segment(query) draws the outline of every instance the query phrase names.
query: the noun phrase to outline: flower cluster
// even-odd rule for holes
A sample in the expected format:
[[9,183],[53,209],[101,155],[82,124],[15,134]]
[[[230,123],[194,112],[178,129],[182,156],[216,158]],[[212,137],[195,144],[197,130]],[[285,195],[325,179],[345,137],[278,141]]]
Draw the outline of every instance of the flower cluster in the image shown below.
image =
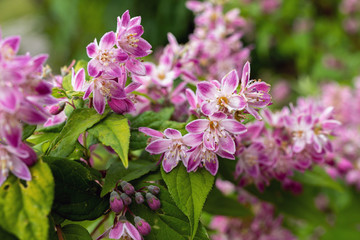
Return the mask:
[[91,103],[99,114],[104,114],[106,102],[113,111],[120,114],[135,111],[134,101],[134,97],[131,93],[138,88],[141,84],[137,82],[132,82],[126,86],[128,76],[144,76],[146,73],[145,65],[137,58],[145,57],[151,53],[151,45],[141,37],[144,32],[141,22],[141,17],[131,18],[128,10],[122,16],[117,18],[117,29],[115,33],[111,31],[104,34],[98,43],[96,39],[86,47],[87,55],[92,59],[88,62],[87,71],[91,78],[89,82],[85,80],[85,72],[82,67],[76,74],[73,70],[72,81],[73,89],[80,92],[84,92],[83,99],[90,99]]
[[[214,216],[209,227],[214,230],[216,230],[216,233],[211,235],[211,240],[230,240],[235,239],[258,240],[274,239],[279,240],[294,240],[296,239],[289,230],[285,229],[282,225],[282,216],[275,216],[275,208],[271,204],[261,201],[247,192],[241,189],[236,189],[238,194],[238,199],[242,204],[251,206],[251,209],[254,214],[254,217],[243,219],[233,217],[219,216]],[[216,184],[220,189],[223,188],[224,183],[231,184],[231,183],[217,180]],[[235,187],[232,185],[234,190]]]
[[[326,169],[329,174],[334,177],[343,177],[348,184],[353,184],[360,190],[360,173],[359,169],[360,165],[360,128],[359,130],[360,122],[360,78],[357,78],[355,82],[355,89],[345,86],[340,86],[334,83],[325,85],[322,89],[324,93],[321,97],[323,104],[328,106],[330,105],[334,106],[334,115],[335,119],[340,120],[342,124],[335,132],[337,136],[333,141],[333,145],[334,151],[327,156],[327,164]],[[346,107],[342,104],[346,104]]]
[[[185,87],[187,83],[196,84],[199,79],[206,80],[219,79],[233,69],[240,72],[242,67],[249,56],[250,52],[250,48],[244,48],[241,41],[242,33],[242,29],[245,24],[245,20],[239,16],[239,9],[234,9],[224,14],[222,5],[209,2],[191,1],[187,1],[187,7],[195,13],[195,29],[193,34],[189,36],[189,41],[183,45],[180,45],[172,34],[168,34],[169,43],[164,49],[160,55],[158,64],[149,63],[149,62],[144,63],[146,70],[146,76],[134,76],[134,80],[142,84],[138,91],[152,99],[153,102],[142,96],[136,97],[138,112],[149,110],[158,110],[158,103],[162,101],[165,105],[169,103],[173,104],[176,108],[177,116],[182,116],[187,114],[183,110],[186,105]],[[174,82],[178,77],[183,81],[175,87]],[[179,117],[177,118],[183,120],[183,118]]]
[[27,124],[32,125],[43,124],[49,116],[45,108],[46,105],[54,104],[57,101],[51,97],[52,88],[52,84],[44,79],[48,78],[43,71],[43,65],[47,58],[45,54],[33,57],[28,53],[24,55],[18,55],[20,41],[20,37],[16,36],[12,36],[2,39],[0,31],[0,127],[0,168],[1,172],[0,177],[0,186],[5,181],[8,176],[10,171],[19,178],[26,180],[31,180],[31,175],[27,166],[34,164],[37,159],[35,152],[22,141],[23,124]]
[[286,187],[298,188],[298,186],[288,178],[292,175],[294,170],[303,171],[310,168],[314,164],[323,163],[327,154],[332,152],[332,145],[329,137],[334,134],[334,130],[340,126],[340,122],[333,118],[333,107],[324,107],[322,104],[311,99],[300,99],[296,107],[291,105],[282,109],[281,111],[274,113],[268,110],[264,110],[264,117],[267,128],[263,122],[256,122],[248,127],[248,132],[239,136],[240,140],[235,154],[238,159],[235,172],[235,177],[240,177],[240,184],[243,185],[254,182],[261,189],[268,183],[270,178],[275,178],[283,182]]
[[[158,195],[160,191],[159,187],[152,185],[139,189],[139,191],[135,191],[135,189],[133,185],[125,181],[119,181],[120,187],[116,186],[110,197],[110,205],[111,209],[116,215],[114,221],[113,226],[107,230],[100,236],[97,238],[98,240],[107,237],[111,239],[130,239],[139,240],[143,239],[142,236],[148,235],[151,230],[150,224],[140,217],[133,214],[130,210],[130,205],[134,199],[137,204],[143,204],[145,200],[143,195],[145,194],[147,203],[150,209],[154,210],[154,211],[160,208],[160,200],[154,195]],[[126,215],[128,211],[134,218],[135,226],[127,220]]]
[[262,119],[258,113],[258,108],[263,108],[271,103],[271,97],[269,94],[270,86],[264,82],[250,80],[250,65],[248,61],[244,66],[242,74],[241,85],[236,71],[234,70],[225,75],[220,82],[216,80],[208,82],[204,81],[197,84],[197,89],[196,94],[189,89],[185,89],[190,105],[189,112],[203,118],[197,119],[187,124],[186,129],[189,133],[184,136],[177,130],[168,128],[163,133],[149,128],[140,128],[139,130],[147,135],[151,136],[149,145],[145,149],[152,154],[161,154],[164,170],[167,172],[171,171],[178,163],[181,160],[186,167],[188,171],[196,171],[198,167],[204,166],[211,174],[216,175],[218,168],[218,159],[217,155],[229,159],[235,159],[234,155],[239,147],[240,140],[237,137],[247,131],[246,127],[241,123],[241,119],[245,119],[245,114],[251,114],[257,119]]

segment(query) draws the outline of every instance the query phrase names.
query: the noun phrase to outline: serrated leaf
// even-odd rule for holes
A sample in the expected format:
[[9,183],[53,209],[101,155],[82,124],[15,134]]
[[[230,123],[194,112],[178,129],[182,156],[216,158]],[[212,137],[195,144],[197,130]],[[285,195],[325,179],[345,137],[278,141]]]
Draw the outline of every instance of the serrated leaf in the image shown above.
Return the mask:
[[304,173],[296,172],[294,178],[294,180],[298,181],[304,184],[309,185],[321,187],[325,187],[334,189],[338,191],[344,191],[341,185],[327,174],[323,168],[316,166],[311,170],[305,171]]
[[107,111],[102,115],[98,114],[95,109],[75,109],[70,116],[66,123],[66,124],[56,139],[53,140],[47,152],[47,154],[51,156],[62,157],[66,157],[74,151],[76,142],[81,133],[82,133],[94,125],[106,116],[108,111]]
[[20,239],[35,240],[42,239],[46,239],[48,235],[48,215],[50,212],[54,196],[54,181],[49,167],[47,164],[40,161],[30,169],[32,176],[32,180],[27,182],[25,187],[19,179],[11,175],[6,182],[0,187],[0,226],[15,235]]
[[116,183],[118,180],[131,181],[141,177],[149,172],[154,170],[157,168],[156,163],[150,162],[148,161],[139,160],[135,161],[132,161],[127,169],[120,162],[116,162],[112,164],[111,165],[107,171],[104,184],[101,192],[101,196],[103,196],[109,192],[115,187]]
[[73,221],[92,220],[101,216],[108,209],[109,205],[108,196],[102,198],[100,197],[101,187],[95,180],[99,180],[99,175],[92,172],[92,170],[86,167],[80,162],[64,159],[52,157],[43,157],[48,162],[54,177],[56,183],[55,188],[55,197],[52,211],[62,217]]
[[193,240],[196,233],[198,227],[199,221],[206,198],[212,188],[214,181],[214,176],[209,173],[206,169],[202,168],[197,170],[197,172],[192,172],[188,173],[185,167],[181,164],[180,164],[169,173],[166,173],[162,168],[162,175],[165,182],[168,188],[170,194],[172,198],[178,207],[189,219],[192,231],[191,235]]
[[119,156],[123,164],[127,169],[128,165],[128,156],[130,133],[130,129],[128,124],[128,120],[121,115],[112,114],[103,121],[88,130],[88,132],[92,134],[97,137],[100,142],[106,146],[111,146]]
[[225,216],[238,217],[251,216],[252,214],[249,209],[244,207],[236,198],[237,197],[233,198],[229,196],[226,196],[222,193],[216,188],[213,188],[210,192],[206,200],[203,210],[211,214],[216,215],[221,215]]
[[76,224],[68,224],[61,228],[64,239],[65,240],[92,240],[92,239],[89,233],[85,228],[80,225]]
[[[187,240],[191,238],[191,228],[187,218],[184,214],[176,205],[174,201],[173,201],[165,187],[158,185],[160,188],[160,193],[158,196],[161,202],[161,207],[157,212],[152,211],[147,207],[143,205],[133,205],[132,210],[135,214],[140,216],[150,223],[152,229],[150,234],[146,236],[145,240],[157,240],[161,239],[182,240]],[[206,231],[200,223],[197,231],[193,239],[200,240],[209,240]]]

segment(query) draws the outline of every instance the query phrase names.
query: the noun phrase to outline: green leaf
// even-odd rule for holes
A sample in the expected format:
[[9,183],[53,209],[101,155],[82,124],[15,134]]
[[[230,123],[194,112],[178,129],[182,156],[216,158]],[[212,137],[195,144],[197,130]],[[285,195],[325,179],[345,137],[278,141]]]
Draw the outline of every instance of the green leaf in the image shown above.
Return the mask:
[[23,128],[22,139],[23,141],[27,139],[27,138],[31,136],[37,127],[37,125],[34,125],[24,124]]
[[226,196],[222,193],[216,188],[213,188],[210,192],[205,203],[204,208],[203,210],[211,214],[216,215],[221,215],[225,216],[238,217],[251,216],[252,214],[249,209],[244,207],[236,198],[237,197],[232,198],[231,196]]
[[92,239],[89,233],[85,228],[80,225],[76,224],[68,224],[61,228],[64,239],[65,240],[92,240]]
[[14,235],[10,233],[9,233],[0,227],[0,239],[9,240],[17,240],[18,238]]
[[88,130],[88,132],[92,134],[97,137],[100,142],[106,146],[112,147],[119,156],[122,162],[127,169],[128,165],[128,156],[130,133],[130,129],[128,124],[128,120],[121,115],[112,114],[103,121]]
[[20,239],[35,240],[42,239],[46,239],[48,235],[48,215],[50,212],[54,196],[54,181],[49,167],[47,164],[40,161],[31,168],[32,180],[27,182],[24,184],[17,178],[12,175],[7,180],[0,188],[0,225],[2,228],[15,235]]
[[51,126],[38,129],[37,132],[45,132],[43,133],[47,132],[56,133],[62,132],[61,131],[65,125],[67,123],[65,122],[55,125]]
[[74,221],[91,220],[98,218],[108,209],[109,205],[108,196],[102,198],[100,197],[101,187],[95,180],[100,180],[100,175],[93,172],[94,171],[86,167],[80,162],[64,159],[53,157],[43,157],[48,162],[54,177],[56,183],[55,188],[55,198],[52,211],[61,217]]
[[154,171],[157,167],[156,163],[151,162],[142,160],[139,160],[135,161],[131,161],[129,167],[126,169],[120,162],[116,162],[112,164],[111,165],[107,171],[104,184],[101,192],[101,196],[103,196],[109,192],[115,187],[116,183],[118,180],[131,181],[135,179],[139,178],[151,171]]
[[164,121],[165,121],[169,120],[174,110],[173,108],[165,108],[158,112],[155,112],[151,111],[145,112],[132,119],[130,119],[131,121],[131,127],[134,128],[143,127],[147,127],[159,130]]
[[66,124],[56,139],[54,139],[49,148],[47,152],[50,156],[62,157],[66,157],[72,153],[75,148],[75,144],[80,134],[82,133],[105,117],[106,117],[108,110],[102,115],[98,114],[95,109],[75,109],[68,119]]
[[327,174],[324,169],[318,166],[316,166],[311,170],[305,171],[304,173],[296,172],[294,179],[295,180],[307,185],[322,187],[332,188],[338,191],[344,191],[341,185]]
[[[152,228],[151,233],[145,237],[148,240],[169,239],[174,240],[187,240],[191,238],[191,228],[187,218],[177,206],[171,198],[168,192],[164,186],[158,185],[160,188],[160,192],[158,196],[161,202],[161,208],[155,212],[151,210],[147,207],[142,204],[140,205],[132,205],[132,210],[134,214],[140,216],[150,223]],[[209,240],[206,231],[200,223],[197,231],[193,239],[200,240]],[[138,187],[150,184],[144,184],[142,185],[136,187]]]
[[185,167],[181,164],[180,164],[169,173],[166,173],[162,168],[162,175],[165,182],[168,187],[171,196],[177,205],[189,219],[192,231],[192,240],[195,235],[197,230],[203,206],[207,197],[207,196],[212,188],[214,181],[214,177],[206,169],[202,168],[197,170],[197,172],[192,172],[188,173]]

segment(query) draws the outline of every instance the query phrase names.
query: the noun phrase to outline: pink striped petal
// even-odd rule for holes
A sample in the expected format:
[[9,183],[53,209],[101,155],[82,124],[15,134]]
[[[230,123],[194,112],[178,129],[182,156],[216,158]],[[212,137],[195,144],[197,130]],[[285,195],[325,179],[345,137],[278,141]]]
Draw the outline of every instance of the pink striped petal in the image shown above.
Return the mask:
[[237,110],[241,110],[245,108],[246,106],[246,100],[241,96],[232,96],[229,98],[229,102],[228,105],[233,108]]
[[139,132],[141,132],[149,136],[154,137],[162,138],[164,136],[162,132],[161,134],[161,132],[150,128],[144,127],[139,127]]
[[234,141],[228,133],[227,134],[226,132],[225,137],[221,137],[219,140],[219,148],[220,148],[225,151],[231,154],[234,154],[236,149],[235,148],[235,143]]
[[[82,91],[82,88],[85,81],[85,72],[83,68],[81,68],[72,79],[72,84],[74,92],[75,91]],[[73,68],[73,72],[74,74],[74,70]]]
[[94,58],[92,59],[88,62],[87,71],[88,69],[88,74],[93,77],[99,77],[97,76],[101,75],[102,66],[101,65],[97,60],[97,59]]
[[174,168],[177,166],[178,162],[175,158],[164,158],[163,162],[162,163],[163,167],[165,171],[166,172],[168,173],[169,172]]
[[237,121],[232,119],[225,119],[219,122],[220,126],[224,128],[229,132],[235,134],[241,134],[246,132],[247,130],[247,129],[244,125]]
[[142,84],[137,82],[133,82],[129,84],[125,89],[125,91],[127,94],[132,92],[139,88]]
[[164,134],[167,138],[172,139],[178,139],[182,138],[182,135],[178,130],[170,128],[167,128],[164,132]]
[[116,37],[114,32],[110,31],[110,32],[105,33],[101,39],[99,45],[100,49],[104,50],[108,50],[112,48],[115,44],[116,40]]
[[110,230],[109,234],[109,238],[112,239],[120,239],[120,237],[122,237],[124,233],[124,226],[125,226],[122,220],[121,220]]
[[94,87],[93,94],[93,101],[95,110],[100,114],[103,114],[105,109],[105,98],[101,93],[99,89],[95,88]]
[[97,44],[93,43],[90,43],[86,48],[87,54],[89,58],[95,58],[97,55],[98,48]]
[[333,130],[341,125],[341,123],[339,121],[335,120],[327,120],[322,123],[322,128],[327,131],[329,131]]
[[152,154],[159,154],[164,152],[168,150],[169,145],[171,144],[172,140],[168,139],[160,139],[152,142],[147,146],[145,150]]
[[218,160],[215,154],[214,153],[214,157],[208,161],[205,161],[205,167],[211,174],[215,176],[218,170]]
[[188,133],[183,137],[183,141],[185,145],[192,147],[193,147],[197,146],[201,144],[203,140],[203,133],[194,134],[192,133]]
[[237,70],[233,70],[230,72],[222,78],[221,83],[222,88],[221,89],[222,93],[227,94],[233,93],[237,88],[239,84],[239,78],[236,71]]
[[139,232],[130,222],[126,221],[125,224],[125,228],[127,231],[127,232],[133,240],[142,240],[142,238]]
[[85,92],[84,96],[83,97],[84,100],[88,98],[93,91],[94,87],[94,83],[91,83],[88,87],[86,91]]
[[196,103],[196,97],[194,93],[191,89],[186,89],[185,92],[186,97],[191,107],[191,108],[195,109],[197,108]]
[[208,82],[202,82],[197,84],[197,89],[201,97],[203,97],[205,99],[216,99],[217,94],[218,96],[218,91],[216,87],[212,84]]
[[129,11],[128,9],[127,11],[125,11],[121,17],[121,25],[126,28],[128,25],[130,20],[130,16]]
[[241,81],[241,85],[242,91],[245,89],[248,84],[248,83],[250,79],[250,63],[247,61],[244,66],[243,68]]
[[214,121],[220,121],[227,118],[227,115],[225,113],[221,112],[216,112],[210,116],[210,119]]
[[187,124],[186,127],[185,127],[188,132],[193,133],[201,133],[205,131],[208,127],[209,125],[209,120],[205,119],[197,119]]
[[204,145],[208,150],[213,151],[217,151],[218,149],[218,145],[216,144],[212,134],[208,133],[210,132],[205,132],[203,136],[203,141]]
[[10,36],[12,37],[5,38],[2,43],[2,46],[1,47],[7,46],[11,48],[15,53],[17,53],[20,45],[20,37],[18,36]]
[[217,111],[217,106],[216,101],[209,101],[211,102],[204,101],[201,106],[201,110],[203,114],[208,116],[212,114]]
[[18,158],[17,157],[13,157],[12,160],[13,165],[13,169],[11,171],[14,175],[21,179],[28,181],[32,180],[31,179],[31,174],[29,170],[29,169],[25,163]]
[[134,74],[142,76],[145,76],[146,74],[146,70],[144,64],[139,61],[139,60],[132,58],[128,59],[128,60],[125,65],[128,70]]

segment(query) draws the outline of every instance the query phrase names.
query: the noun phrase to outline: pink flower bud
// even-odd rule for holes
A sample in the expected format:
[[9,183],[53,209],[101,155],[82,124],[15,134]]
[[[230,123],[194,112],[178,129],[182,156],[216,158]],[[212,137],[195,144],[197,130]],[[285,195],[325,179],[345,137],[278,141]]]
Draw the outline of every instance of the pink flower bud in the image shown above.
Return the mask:
[[340,158],[342,159],[339,161],[337,166],[339,171],[342,173],[345,173],[354,168],[351,162],[344,158]]
[[124,205],[123,201],[120,196],[116,191],[113,191],[110,196],[110,206],[112,210],[113,211],[117,213],[120,213],[123,209]]
[[148,192],[147,194],[146,192],[146,199],[149,206],[152,210],[156,210],[160,208],[161,204],[159,199],[152,194]]
[[49,112],[52,115],[57,115],[63,111],[65,107],[65,103],[63,102],[62,101],[61,103],[54,105],[50,107]]
[[151,193],[156,195],[159,194],[160,190],[160,188],[156,186],[152,185],[148,186],[148,189]]
[[134,194],[135,190],[133,186],[129,183],[125,181],[122,181],[121,184],[120,184],[123,190],[127,195],[131,195]]
[[123,201],[125,205],[130,205],[132,202],[131,198],[125,193],[122,193],[120,196]]
[[144,236],[149,234],[151,230],[151,227],[148,222],[147,222],[143,219],[137,216],[135,218],[134,217],[135,225],[140,234],[144,235]]
[[135,200],[137,204],[142,204],[144,202],[144,198],[142,194],[140,192],[136,192],[135,195]]

